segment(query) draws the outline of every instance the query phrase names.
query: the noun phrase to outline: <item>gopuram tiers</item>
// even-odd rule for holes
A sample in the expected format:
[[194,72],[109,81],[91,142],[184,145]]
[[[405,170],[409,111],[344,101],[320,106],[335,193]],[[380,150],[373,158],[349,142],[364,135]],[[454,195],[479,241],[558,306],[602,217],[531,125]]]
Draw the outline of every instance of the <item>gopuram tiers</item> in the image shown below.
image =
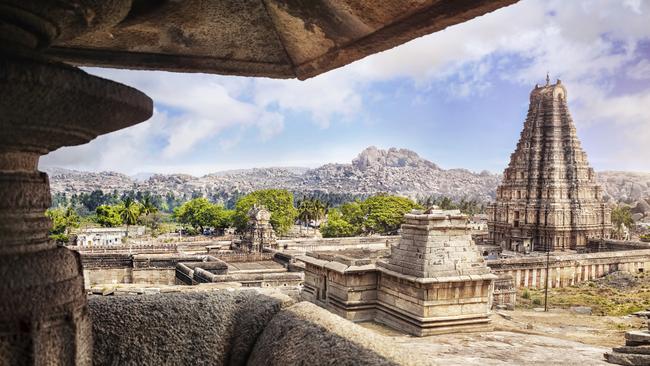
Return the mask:
[[529,109],[519,141],[503,176],[503,180],[496,193],[496,202],[488,207],[489,241],[508,250],[521,252],[576,249],[584,248],[589,239],[608,238],[611,230],[611,209],[602,201],[602,188],[597,184],[594,171],[589,165],[586,154],[582,149],[567,104],[567,90],[560,80],[551,85],[547,76],[546,86],[535,86],[531,93]]

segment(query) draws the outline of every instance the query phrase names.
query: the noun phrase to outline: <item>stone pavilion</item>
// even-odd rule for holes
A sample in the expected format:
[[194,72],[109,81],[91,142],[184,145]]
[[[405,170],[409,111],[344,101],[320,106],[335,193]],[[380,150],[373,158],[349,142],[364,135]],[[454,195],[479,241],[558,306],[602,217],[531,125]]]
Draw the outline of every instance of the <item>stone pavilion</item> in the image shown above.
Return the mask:
[[406,215],[399,244],[391,248],[389,256],[385,258],[348,260],[338,257],[330,259],[318,258],[318,254],[299,258],[306,263],[303,297],[353,321],[364,321],[373,320],[410,334],[420,336],[461,331],[490,330],[489,310],[491,306],[494,280],[498,277],[491,272],[471,238],[467,217],[456,210],[442,210],[434,208],[425,212],[415,211]]

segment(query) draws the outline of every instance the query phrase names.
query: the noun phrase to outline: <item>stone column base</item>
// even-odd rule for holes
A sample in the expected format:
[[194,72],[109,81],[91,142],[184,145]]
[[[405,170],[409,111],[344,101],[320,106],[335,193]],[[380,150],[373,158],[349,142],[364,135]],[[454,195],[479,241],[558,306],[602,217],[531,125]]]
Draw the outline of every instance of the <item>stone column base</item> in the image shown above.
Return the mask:
[[9,254],[0,255],[0,274],[3,279],[0,286],[0,365],[43,365],[47,364],[76,365],[90,365],[92,357],[92,337],[86,304],[86,296],[83,289],[82,269],[79,254],[65,248],[57,247],[31,253]]

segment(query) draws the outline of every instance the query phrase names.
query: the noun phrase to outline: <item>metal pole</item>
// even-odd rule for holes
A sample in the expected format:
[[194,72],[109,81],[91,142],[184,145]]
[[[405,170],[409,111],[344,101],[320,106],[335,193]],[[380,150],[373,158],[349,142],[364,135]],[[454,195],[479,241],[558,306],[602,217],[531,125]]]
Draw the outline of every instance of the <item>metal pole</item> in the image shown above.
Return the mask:
[[547,302],[548,293],[549,271],[549,264],[550,248],[548,245],[547,247],[546,269],[545,286],[545,291],[544,306],[544,310],[546,313],[548,309]]

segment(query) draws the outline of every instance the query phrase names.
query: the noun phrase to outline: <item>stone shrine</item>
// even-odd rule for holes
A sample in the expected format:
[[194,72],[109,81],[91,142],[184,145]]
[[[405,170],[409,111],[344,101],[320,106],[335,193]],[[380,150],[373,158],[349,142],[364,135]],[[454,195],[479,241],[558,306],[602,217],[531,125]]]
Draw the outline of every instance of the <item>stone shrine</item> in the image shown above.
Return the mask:
[[263,205],[255,205],[248,211],[248,225],[246,230],[243,235],[238,247],[242,251],[251,253],[258,252],[262,252],[266,248],[278,249],[278,247],[275,232],[270,222],[271,214]]
[[491,272],[472,240],[466,217],[457,210],[442,210],[434,208],[426,212],[416,211],[406,215],[399,244],[392,247],[389,258],[348,261],[335,258],[329,261],[313,257],[319,253],[299,258],[306,263],[303,298],[325,307],[346,318],[355,321],[374,320],[410,334],[421,336],[459,331],[490,330],[489,312],[492,302],[493,282],[497,277]]
[[551,85],[547,76],[546,86],[535,86],[531,93],[528,113],[520,139],[503,176],[503,180],[496,193],[496,202],[488,206],[488,242],[499,245],[504,249],[521,252],[574,249],[580,249],[586,246],[588,239],[609,238],[611,227],[611,210],[603,201],[601,187],[597,184],[594,171],[589,165],[586,154],[582,149],[567,104],[567,90],[560,80]]

